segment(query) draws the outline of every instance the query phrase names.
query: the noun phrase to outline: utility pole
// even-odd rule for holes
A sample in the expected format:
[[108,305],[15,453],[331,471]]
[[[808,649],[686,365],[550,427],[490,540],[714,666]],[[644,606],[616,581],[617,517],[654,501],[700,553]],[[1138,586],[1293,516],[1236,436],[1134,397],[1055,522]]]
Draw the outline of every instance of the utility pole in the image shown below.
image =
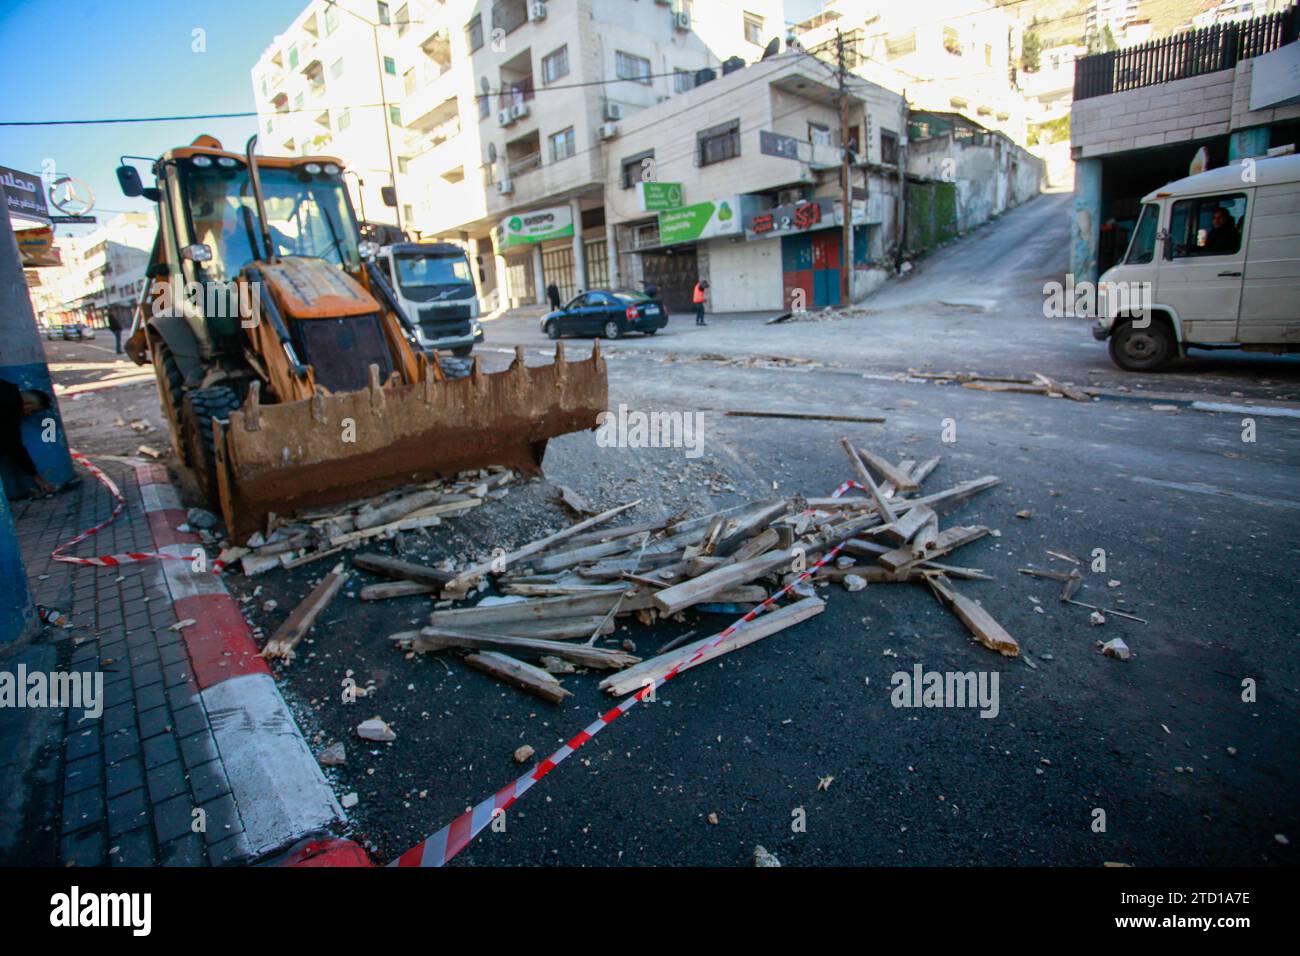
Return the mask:
[[842,203],[841,274],[841,306],[846,307],[851,304],[851,285],[853,265],[851,160],[849,142],[847,71],[843,32],[837,28],[836,35],[838,71],[838,92],[837,96],[841,131],[840,136],[842,153],[841,174]]

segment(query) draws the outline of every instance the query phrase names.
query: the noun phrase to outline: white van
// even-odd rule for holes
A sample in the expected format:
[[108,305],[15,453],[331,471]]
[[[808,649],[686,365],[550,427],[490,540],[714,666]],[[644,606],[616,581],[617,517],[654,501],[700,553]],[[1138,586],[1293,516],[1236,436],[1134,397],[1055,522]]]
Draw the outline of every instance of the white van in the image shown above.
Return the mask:
[[[1119,367],[1131,371],[1152,371],[1192,348],[1229,348],[1277,353],[1300,351],[1300,154],[1238,162],[1176,181],[1146,196],[1123,262],[1104,272],[1099,282],[1099,319],[1092,333],[1097,340],[1109,340],[1110,356]],[[1149,315],[1134,306],[1142,283],[1149,283]]]

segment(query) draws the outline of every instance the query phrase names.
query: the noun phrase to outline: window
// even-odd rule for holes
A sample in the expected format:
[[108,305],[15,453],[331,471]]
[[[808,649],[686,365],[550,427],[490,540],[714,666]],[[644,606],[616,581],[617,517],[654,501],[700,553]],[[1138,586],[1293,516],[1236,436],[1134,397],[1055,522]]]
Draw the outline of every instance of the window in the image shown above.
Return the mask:
[[984,53],[985,63],[987,67],[992,67],[993,63],[993,47],[989,44],[984,44]]
[[763,17],[747,12],[744,15],[744,38],[749,42],[756,45],[763,45],[762,35],[763,31],[764,21]]
[[1165,257],[1175,259],[1194,256],[1209,256],[1234,255],[1240,251],[1241,227],[1246,211],[1246,199],[1243,193],[1180,200],[1174,203],[1170,220],[1170,245]]
[[273,119],[268,118],[266,122],[266,130],[269,135],[273,130]]
[[288,59],[290,68],[293,69],[297,67],[299,62],[299,53],[296,45],[290,47]]
[[349,127],[351,122],[350,115],[350,111],[346,108],[339,110],[336,122],[336,129],[341,132]]
[[733,120],[729,122],[700,132],[697,137],[698,143],[698,165],[705,166],[740,156],[739,120]]
[[575,146],[574,129],[571,127],[550,136],[551,162],[557,162],[572,156],[576,153]]
[[543,85],[549,84],[569,74],[569,66],[567,50],[567,44],[543,58],[542,63]]
[[389,107],[389,118],[391,123],[396,126],[402,126],[400,108],[394,105]]
[[496,0],[492,8],[492,25],[494,29],[502,29],[505,34],[509,34],[527,22],[528,16],[526,0]]
[[886,54],[888,59],[896,59],[914,53],[916,49],[916,32],[914,30],[904,34],[886,38]]
[[632,80],[648,85],[651,81],[651,65],[648,59],[621,51],[616,51],[616,75],[619,79]]
[[391,23],[391,19],[388,4],[384,2],[377,2],[377,18],[380,25],[387,25]]
[[481,15],[477,15],[465,26],[466,39],[471,54],[484,46],[484,35],[482,19]]
[[1127,264],[1149,264],[1153,259],[1159,218],[1159,206],[1154,204],[1144,204],[1125,259]]
[[830,146],[832,141],[830,127],[818,123],[808,122],[808,141],[815,145],[821,145]]
[[396,76],[397,74],[396,64],[394,58],[387,56],[383,58],[384,71],[387,75]]
[[403,36],[408,29],[410,24],[410,15],[408,5],[405,4],[398,9],[396,16],[397,34],[399,37]]
[[899,142],[898,134],[889,130],[881,129],[881,160],[882,164],[897,165],[899,160],[898,154]]
[[325,8],[324,17],[325,30],[327,35],[332,34],[337,27],[338,23],[338,13],[337,8],[331,4]]
[[655,153],[652,149],[623,159],[621,163],[621,184],[624,189],[633,189],[636,183],[648,178],[647,174],[652,173]]
[[334,60],[330,67],[330,74],[331,78],[336,79],[340,78],[344,72],[344,62],[342,58]]
[[682,93],[695,88],[695,74],[691,71],[680,69],[675,69],[673,78],[674,82],[674,91],[677,93]]

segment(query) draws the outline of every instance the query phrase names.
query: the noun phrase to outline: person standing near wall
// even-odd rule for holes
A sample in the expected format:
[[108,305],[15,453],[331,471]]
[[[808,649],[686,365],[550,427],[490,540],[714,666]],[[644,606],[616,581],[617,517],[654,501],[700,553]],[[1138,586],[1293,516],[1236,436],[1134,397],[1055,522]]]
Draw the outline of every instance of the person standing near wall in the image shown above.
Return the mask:
[[114,337],[115,345],[115,354],[122,354],[123,351],[121,339],[122,335],[122,324],[118,316],[117,312],[110,308],[107,321],[109,329]]
[[47,393],[37,390],[25,390],[10,382],[0,380],[0,455],[11,458],[16,467],[33,482],[40,493],[47,495],[55,492],[55,487],[40,474],[24,443],[21,431],[21,421],[24,417],[49,408],[51,399]]
[[695,306],[696,314],[696,324],[700,326],[708,325],[704,318],[706,301],[709,284],[707,280],[699,279],[696,284],[693,291],[693,302]]

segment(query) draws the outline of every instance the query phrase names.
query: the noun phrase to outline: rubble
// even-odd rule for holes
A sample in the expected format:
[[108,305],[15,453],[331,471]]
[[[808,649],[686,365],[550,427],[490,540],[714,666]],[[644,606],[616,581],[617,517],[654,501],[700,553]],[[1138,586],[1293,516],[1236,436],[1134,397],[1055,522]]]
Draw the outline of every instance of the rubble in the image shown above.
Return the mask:
[[393,742],[397,736],[390,726],[382,718],[375,716],[359,724],[356,728],[357,735],[363,739],[375,742]]
[[1105,656],[1114,658],[1125,661],[1130,660],[1132,655],[1130,650],[1126,643],[1120,638],[1115,638],[1111,640],[1100,644],[1101,650]]
[[346,763],[346,751],[343,742],[338,741],[319,751],[316,755],[317,762],[323,767],[341,766]]
[[759,844],[754,850],[752,856],[754,866],[760,868],[766,868],[781,867],[781,863],[777,857]]

